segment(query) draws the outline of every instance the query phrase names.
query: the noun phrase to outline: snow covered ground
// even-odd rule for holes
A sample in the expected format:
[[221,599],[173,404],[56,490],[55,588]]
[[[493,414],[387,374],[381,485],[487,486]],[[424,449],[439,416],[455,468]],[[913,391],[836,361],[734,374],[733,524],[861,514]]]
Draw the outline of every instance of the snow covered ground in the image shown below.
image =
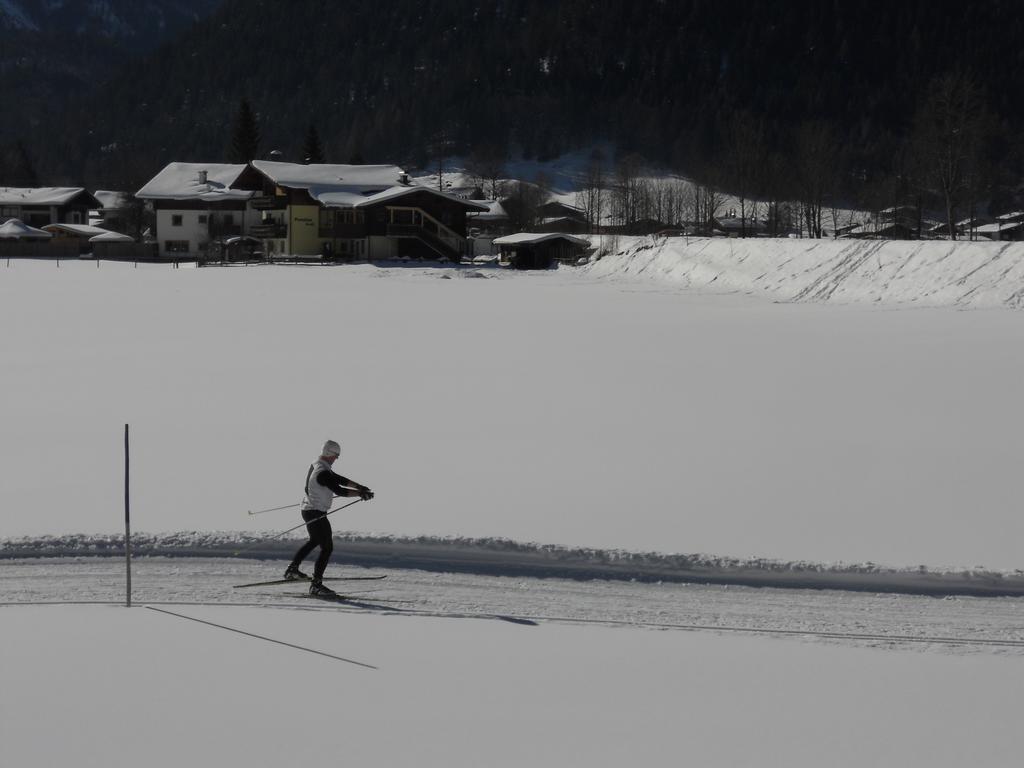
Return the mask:
[[[362,569],[340,565],[336,559],[328,573],[352,579],[332,581],[332,587],[363,602],[356,608],[330,606],[331,610],[373,611],[404,616],[496,617],[525,622],[559,621],[577,624],[713,631],[725,634],[800,637],[807,641],[935,653],[1012,655],[1024,660],[1024,598],[933,597],[814,589],[772,589],[686,583],[646,583],[578,579],[513,577],[389,568]],[[242,558],[135,558],[132,570],[133,602],[152,605],[264,606],[314,609],[301,584],[236,587],[280,578],[284,563]],[[125,559],[117,557],[11,560],[0,563],[0,604],[125,603]],[[363,580],[383,575],[384,580]]]
[[0,355],[4,368],[1,510],[4,536],[116,532],[122,527],[122,424],[133,424],[133,524],[137,531],[220,530],[277,531],[298,522],[289,511],[249,518],[246,510],[297,502],[306,468],[327,436],[342,441],[341,472],[375,488],[378,498],[336,516],[334,527],[367,534],[488,537],[571,546],[780,560],[1013,570],[1022,568],[1018,465],[1024,450],[1024,414],[1018,400],[1024,373],[1024,325],[1017,311],[881,310],[874,306],[779,303],[741,294],[719,295],[612,273],[607,258],[590,270],[524,274],[493,269],[268,267],[203,270],[19,261],[0,267]]
[[[116,534],[122,525],[122,424],[133,424],[133,527],[140,532],[204,531],[220,542],[281,530],[297,522],[290,511],[250,517],[246,510],[296,502],[305,468],[326,436],[342,442],[341,472],[375,488],[378,498],[340,513],[334,527],[434,545],[453,536],[593,549],[595,562],[609,552],[708,553],[677,562],[852,563],[846,573],[872,572],[869,562],[942,570],[977,566],[1019,579],[1022,535],[1016,482],[1024,432],[1018,400],[1023,371],[1021,314],[1003,309],[960,311],[953,307],[1012,306],[1013,268],[981,300],[933,289],[948,258],[918,271],[910,254],[898,274],[912,275],[930,308],[905,309],[912,290],[869,289],[868,260],[847,259],[863,284],[843,279],[835,290],[805,290],[846,257],[821,247],[817,264],[803,242],[721,265],[722,255],[666,253],[637,275],[648,249],[585,269],[522,275],[490,269],[403,267],[191,269],[16,261],[0,268],[4,400],[0,408],[0,537],[71,542],[73,533]],[[37,603],[121,600],[122,561],[109,558],[0,560],[0,764],[32,766],[286,765],[337,760],[366,766],[699,764],[709,766],[1009,766],[1017,761],[1024,599],[923,596],[454,574],[394,568],[383,582],[359,585],[361,605],[315,604],[289,585],[250,592],[230,586],[279,574],[281,561],[153,557],[135,561],[136,607]],[[743,276],[758,261],[803,263],[786,281]],[[1016,258],[1013,248],[979,260],[975,276]],[[713,261],[718,279],[693,279]]]
[[[1017,759],[1022,632],[1021,599],[955,600],[810,592],[473,578],[400,572],[371,587],[359,586],[362,602],[350,607],[291,597],[299,588],[279,585],[257,594],[228,588],[233,581],[268,575],[268,564],[241,560],[139,560],[135,565],[137,606],[10,604],[75,592],[84,599],[111,600],[123,584],[120,560],[4,562],[0,568],[0,612],[4,651],[0,674],[0,756],[4,765],[173,768],[185,764],[267,766],[324,761],[367,766],[563,766],[690,762],[710,766],[1007,766]],[[960,634],[963,645],[898,640],[919,631]],[[999,634],[1017,637],[1016,646],[983,644]]]
[[631,276],[706,292],[740,292],[783,301],[847,304],[877,303],[889,306],[980,308],[1003,307],[1017,309],[1024,307],[1024,243],[1014,242],[776,239],[742,239],[675,237],[624,237],[598,236],[590,238],[601,249],[612,253],[585,268],[590,275],[618,279]]

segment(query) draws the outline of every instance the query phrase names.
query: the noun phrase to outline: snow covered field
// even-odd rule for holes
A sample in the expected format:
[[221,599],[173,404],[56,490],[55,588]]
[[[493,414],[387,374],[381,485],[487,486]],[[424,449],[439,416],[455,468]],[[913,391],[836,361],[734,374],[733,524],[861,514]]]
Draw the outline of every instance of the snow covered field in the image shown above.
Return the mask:
[[955,600],[813,591],[523,580],[392,571],[385,582],[345,582],[360,602],[346,606],[302,599],[293,585],[232,591],[231,585],[278,572],[276,566],[249,560],[143,559],[135,562],[135,606],[30,603],[66,599],[116,601],[123,586],[122,562],[112,558],[4,562],[0,567],[0,611],[4,653],[0,673],[0,757],[4,765],[39,767],[55,765],[174,768],[184,764],[274,766],[323,760],[368,766],[554,766],[692,762],[709,766],[1008,766],[1015,761],[1024,630],[1021,599]]
[[[187,269],[21,261],[0,267],[0,358],[3,362],[0,538],[116,533],[122,523],[121,425],[133,424],[133,523],[136,531],[278,531],[296,523],[290,511],[250,518],[245,510],[297,501],[305,468],[326,436],[343,443],[339,470],[377,490],[377,499],[338,514],[335,528],[413,538],[458,536],[728,558],[997,569],[1019,579],[1022,535],[1016,482],[1021,446],[1022,315],[1005,309],[976,311],[859,304],[869,293],[804,291],[805,283],[770,292],[742,278],[743,264],[779,256],[752,253],[712,281],[679,280],[679,261],[653,281],[638,272],[645,250],[631,260],[538,274],[415,267]],[[144,558],[136,562],[136,607],[28,603],[121,599],[123,578],[117,558],[0,561],[0,765],[39,766],[288,765],[323,761],[370,766],[590,766],[683,762],[709,766],[1008,766],[1017,762],[1023,600],[530,579],[398,570],[363,592],[364,607],[321,604],[276,591],[248,594],[230,585],[279,574],[278,561]]]
[[496,537],[561,545],[737,557],[959,568],[1020,569],[1024,526],[1018,513],[1020,456],[1024,455],[1024,414],[1018,399],[1024,376],[1024,325],[1018,312],[778,304],[745,295],[714,295],[656,281],[567,270],[530,274],[492,270],[401,267],[182,269],[16,261],[0,270],[0,358],[5,362],[2,441],[4,536],[116,532],[122,527],[122,424],[132,423],[134,528],[141,531],[216,530],[276,531],[297,522],[289,511],[250,518],[245,510],[296,502],[307,465],[328,435],[342,441],[341,472],[375,488],[378,498],[335,517],[335,528],[402,535]]
[[[341,610],[329,604],[309,611],[256,606],[159,605],[129,609],[106,606],[0,606],[6,662],[0,668],[0,755],[5,765],[176,768],[182,765],[242,765],[260,767],[320,763],[368,766],[608,766],[689,763],[706,766],[1009,766],[1018,756],[1020,657],[910,653],[736,635],[541,622],[537,625]],[[340,658],[329,658],[278,644],[288,643]]]

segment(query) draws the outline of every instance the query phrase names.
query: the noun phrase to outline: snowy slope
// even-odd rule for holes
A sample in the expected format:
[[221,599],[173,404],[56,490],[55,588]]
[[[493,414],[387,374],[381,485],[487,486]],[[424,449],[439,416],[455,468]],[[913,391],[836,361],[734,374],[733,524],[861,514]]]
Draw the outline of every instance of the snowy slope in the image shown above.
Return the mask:
[[1016,309],[1024,307],[1024,243],[866,240],[761,239],[618,237],[592,237],[595,246],[609,254],[585,269],[593,276],[631,276],[705,291],[754,293],[777,300],[840,303],[875,303],[919,306],[971,308],[1006,307]]

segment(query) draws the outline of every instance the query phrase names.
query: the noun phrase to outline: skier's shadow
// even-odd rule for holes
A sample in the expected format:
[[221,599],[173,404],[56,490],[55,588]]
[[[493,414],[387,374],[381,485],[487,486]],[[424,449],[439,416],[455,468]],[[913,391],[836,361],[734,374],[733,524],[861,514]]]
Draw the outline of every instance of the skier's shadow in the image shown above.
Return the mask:
[[[391,604],[384,605],[367,601],[347,599],[337,601],[341,604],[358,608],[408,615],[417,615],[422,613],[421,611],[404,609]],[[531,619],[523,618],[510,615],[488,614],[473,614],[465,616],[465,618],[472,618],[498,620],[522,626],[539,626],[538,622]]]

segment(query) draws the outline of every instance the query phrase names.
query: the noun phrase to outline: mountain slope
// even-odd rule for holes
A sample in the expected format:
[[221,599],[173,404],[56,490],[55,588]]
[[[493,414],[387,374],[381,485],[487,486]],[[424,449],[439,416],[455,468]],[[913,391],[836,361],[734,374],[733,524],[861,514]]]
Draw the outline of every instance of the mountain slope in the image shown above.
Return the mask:
[[0,144],[20,138],[27,139],[48,128],[48,123],[60,120],[66,104],[76,95],[94,104],[99,84],[120,72],[128,70],[131,57],[149,53],[165,42],[172,39],[218,6],[222,0],[0,0],[0,104],[6,105],[4,120],[0,121]]
[[141,65],[128,67],[103,90],[105,110],[86,102],[64,118],[45,148],[64,143],[66,150],[49,158],[54,169],[104,180],[135,167],[144,178],[172,158],[224,159],[231,121],[241,99],[248,98],[259,115],[264,151],[275,148],[296,160],[310,123],[317,125],[329,161],[365,160],[420,164],[438,153],[521,150],[525,157],[551,158],[568,149],[603,141],[687,171],[723,153],[731,120],[744,111],[764,122],[771,151],[790,153],[796,128],[805,121],[824,121],[833,127],[862,175],[889,166],[932,79],[948,71],[967,70],[981,83],[988,106],[1010,135],[1021,124],[1024,110],[1015,94],[1024,86],[1024,18],[1013,1],[989,0],[979,7],[911,0],[895,4],[871,0],[859,4],[798,0],[786,4],[757,0],[730,14],[715,0],[654,1],[596,0],[350,0],[342,5],[321,0],[227,0],[220,9]]

